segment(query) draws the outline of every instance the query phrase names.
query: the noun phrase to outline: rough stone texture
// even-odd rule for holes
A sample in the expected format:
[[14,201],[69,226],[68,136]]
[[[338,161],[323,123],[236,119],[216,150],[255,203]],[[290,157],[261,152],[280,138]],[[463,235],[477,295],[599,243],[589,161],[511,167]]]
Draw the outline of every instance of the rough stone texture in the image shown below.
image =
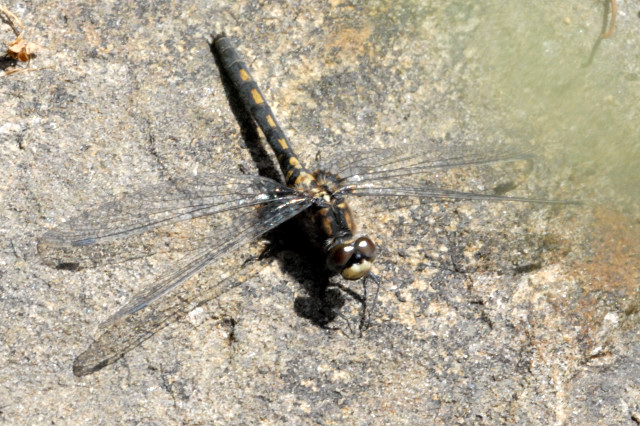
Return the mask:
[[[28,66],[38,70],[0,77],[0,347],[0,421],[13,424],[60,423],[321,423],[398,424],[433,423],[640,424],[639,258],[640,210],[638,203],[640,64],[637,1],[621,2],[614,37],[601,42],[591,65],[582,68],[599,33],[604,12],[600,1],[516,2],[507,7],[498,2],[363,1],[229,2],[51,2],[37,1],[4,3],[25,23],[27,38],[45,47]],[[303,159],[328,158],[346,149],[405,146],[442,150],[523,146],[539,155],[535,169],[513,194],[584,200],[584,205],[555,207],[512,203],[432,203],[404,200],[353,203],[362,227],[382,246],[377,269],[384,283],[373,325],[360,339],[322,328],[303,315],[311,279],[295,250],[281,251],[246,283],[162,331],[110,367],[81,379],[71,375],[72,360],[91,343],[98,326],[162,267],[152,260],[105,266],[71,273],[44,266],[36,251],[37,237],[63,220],[123,192],[174,177],[209,171],[256,172],[225,94],[206,39],[221,28],[233,37]],[[2,43],[14,39],[8,25],[1,26]]]

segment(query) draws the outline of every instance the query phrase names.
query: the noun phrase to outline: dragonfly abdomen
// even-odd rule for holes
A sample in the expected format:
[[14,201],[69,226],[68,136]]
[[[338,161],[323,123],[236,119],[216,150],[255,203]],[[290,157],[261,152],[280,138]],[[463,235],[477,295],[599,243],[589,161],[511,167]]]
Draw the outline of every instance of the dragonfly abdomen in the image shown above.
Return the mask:
[[304,167],[295,153],[291,144],[276,119],[264,96],[249,71],[246,65],[239,57],[238,53],[224,33],[215,37],[213,43],[214,49],[221,62],[222,67],[238,92],[239,97],[263,132],[269,144],[275,153],[288,186],[308,185],[314,178]]

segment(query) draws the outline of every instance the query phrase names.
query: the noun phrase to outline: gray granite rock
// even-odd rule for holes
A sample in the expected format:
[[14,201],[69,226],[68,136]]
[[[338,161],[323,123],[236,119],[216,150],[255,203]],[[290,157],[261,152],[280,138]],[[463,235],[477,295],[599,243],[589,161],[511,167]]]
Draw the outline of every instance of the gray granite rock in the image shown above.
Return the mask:
[[[5,5],[25,22],[26,37],[44,47],[27,66],[35,71],[0,76],[0,347],[0,420],[9,424],[76,423],[288,423],[410,424],[427,423],[640,424],[639,253],[638,156],[638,3],[621,3],[614,36],[601,42],[590,66],[583,67],[600,30],[604,6],[592,2],[519,2],[507,6],[494,2],[334,2],[201,2],[185,5],[166,2],[10,2]],[[359,338],[320,326],[313,320],[313,267],[292,248],[280,250],[243,284],[164,329],[111,366],[81,379],[72,375],[73,358],[88,347],[103,322],[172,260],[152,258],[73,272],[49,268],[36,253],[37,238],[60,222],[119,194],[176,177],[212,172],[258,173],[229,104],[208,45],[209,34],[222,30],[234,39],[299,153],[310,163],[350,150],[398,147],[446,152],[527,149],[538,156],[532,172],[509,195],[583,200],[585,204],[552,206],[511,203],[431,203],[412,200],[356,201],[352,206],[361,225],[381,245],[377,268],[383,284],[372,326]],[[333,294],[347,316],[357,304],[337,288]],[[237,265],[259,249],[255,246],[239,251]],[[0,42],[9,43],[14,34],[3,24]],[[199,278],[216,277],[215,266]],[[330,326],[344,326],[338,317]],[[360,284],[345,284],[359,292]]]

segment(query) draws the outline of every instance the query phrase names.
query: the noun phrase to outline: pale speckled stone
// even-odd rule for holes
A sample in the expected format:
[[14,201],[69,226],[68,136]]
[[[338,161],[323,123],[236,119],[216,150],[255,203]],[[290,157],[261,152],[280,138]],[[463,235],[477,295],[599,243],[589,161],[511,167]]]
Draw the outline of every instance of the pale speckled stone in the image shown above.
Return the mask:
[[[51,2],[3,2],[23,19],[29,39],[45,47],[28,66],[41,70],[0,77],[0,145],[0,421],[8,424],[149,423],[298,423],[397,424],[439,423],[634,424],[640,411],[640,343],[638,336],[640,209],[638,205],[638,59],[637,3],[623,3],[613,38],[602,42],[590,68],[581,68],[600,29],[602,4],[580,0],[543,4],[521,2],[505,7],[494,2],[281,2]],[[256,172],[228,103],[206,40],[216,26],[233,37],[303,159],[326,158],[344,149],[423,144],[436,150],[463,144],[484,148],[499,142],[532,147],[540,156],[533,173],[522,187],[528,194],[587,200],[587,205],[554,207],[476,203],[438,205],[389,199],[381,211],[368,211],[366,201],[355,211],[362,226],[382,245],[378,268],[384,283],[373,326],[359,339],[319,328],[295,309],[307,296],[299,258],[289,251],[280,254],[249,282],[161,332],[115,364],[91,376],[76,379],[71,372],[72,359],[88,346],[99,324],[125,302],[159,266],[138,261],[77,272],[59,271],[43,265],[36,253],[36,240],[45,230],[89,206],[129,190],[176,176],[223,170]],[[10,29],[3,24],[0,42],[11,41]]]

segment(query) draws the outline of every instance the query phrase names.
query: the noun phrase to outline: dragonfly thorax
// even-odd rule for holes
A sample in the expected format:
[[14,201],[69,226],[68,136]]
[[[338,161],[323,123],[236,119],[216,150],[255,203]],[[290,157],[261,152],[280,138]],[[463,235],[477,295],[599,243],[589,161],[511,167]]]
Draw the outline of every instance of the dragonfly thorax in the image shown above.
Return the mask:
[[316,199],[315,222],[320,232],[325,238],[324,246],[327,260],[327,265],[332,272],[340,273],[344,279],[355,280],[360,279],[369,273],[376,254],[376,246],[368,236],[355,236],[356,226],[351,210],[341,194],[335,192],[337,180],[336,176],[323,171],[316,171],[314,175],[318,190],[314,197]]

